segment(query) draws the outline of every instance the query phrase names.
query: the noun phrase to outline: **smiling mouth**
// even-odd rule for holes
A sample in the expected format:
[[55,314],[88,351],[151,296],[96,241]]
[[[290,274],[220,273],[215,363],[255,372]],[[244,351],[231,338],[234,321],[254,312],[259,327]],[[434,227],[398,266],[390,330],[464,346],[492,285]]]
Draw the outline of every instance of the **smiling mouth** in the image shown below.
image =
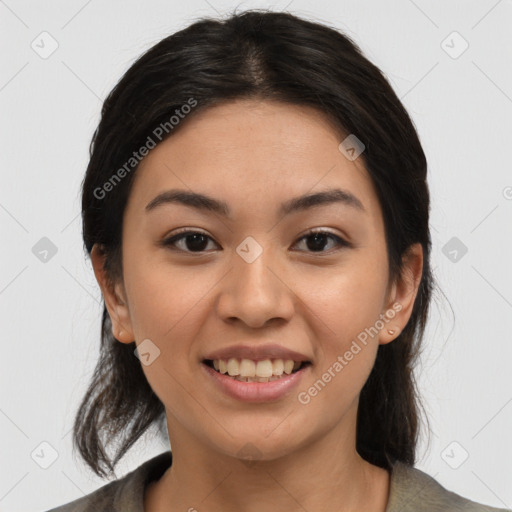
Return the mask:
[[201,362],[219,373],[238,381],[247,382],[271,382],[300,371],[308,366],[312,366],[310,361],[298,361],[278,359],[268,359],[261,361],[255,361],[247,359],[241,359],[231,358],[227,360],[221,359],[214,360],[206,359]]

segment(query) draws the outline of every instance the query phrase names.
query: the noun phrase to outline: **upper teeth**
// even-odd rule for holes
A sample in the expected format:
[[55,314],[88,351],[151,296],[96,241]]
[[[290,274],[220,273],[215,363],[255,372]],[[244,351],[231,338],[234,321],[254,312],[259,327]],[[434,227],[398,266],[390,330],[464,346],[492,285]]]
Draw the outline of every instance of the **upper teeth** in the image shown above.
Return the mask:
[[221,359],[217,359],[213,361],[214,368],[221,373],[227,373],[231,376],[254,377],[263,377],[280,376],[284,373],[289,374],[300,367],[301,363],[300,361],[277,359],[273,360],[267,359],[255,362],[249,359],[241,359],[231,358],[227,360]]

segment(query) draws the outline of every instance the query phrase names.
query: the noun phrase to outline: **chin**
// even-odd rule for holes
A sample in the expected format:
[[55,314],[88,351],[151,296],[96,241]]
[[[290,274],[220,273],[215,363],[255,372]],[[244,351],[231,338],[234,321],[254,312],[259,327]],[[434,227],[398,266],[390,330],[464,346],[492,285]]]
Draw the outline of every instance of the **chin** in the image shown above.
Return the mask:
[[288,455],[300,448],[300,446],[306,442],[305,440],[297,440],[290,437],[290,431],[286,432],[274,432],[269,435],[257,429],[253,425],[251,430],[240,431],[240,434],[232,437],[228,435],[227,439],[224,435],[222,441],[218,439],[218,443],[210,438],[208,444],[221,454],[229,457],[233,457],[244,462],[269,461],[275,460]]

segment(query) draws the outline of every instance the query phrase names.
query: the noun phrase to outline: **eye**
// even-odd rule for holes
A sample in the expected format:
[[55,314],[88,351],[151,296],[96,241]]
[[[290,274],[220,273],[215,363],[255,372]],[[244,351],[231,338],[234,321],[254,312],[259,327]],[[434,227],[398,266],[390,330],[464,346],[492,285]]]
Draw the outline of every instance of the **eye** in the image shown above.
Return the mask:
[[[204,249],[207,244],[208,240],[212,240],[209,236],[202,232],[197,231],[183,230],[169,238],[162,241],[162,246],[169,247],[174,250],[180,250],[184,252],[204,252]],[[184,242],[181,248],[176,248],[178,242]],[[184,245],[186,249],[182,249]]]
[[335,244],[338,248],[351,246],[347,241],[340,237],[328,231],[319,229],[317,230],[311,230],[301,237],[298,242],[309,239],[310,243],[306,243],[307,248],[311,250],[308,252],[328,252],[323,250],[325,247],[327,239],[331,239]]
[[[209,241],[213,241],[209,236],[202,232],[187,230],[186,229],[162,241],[162,245],[178,251],[193,253],[198,253],[205,252],[205,247],[207,247]],[[328,231],[322,230],[311,230],[301,237],[297,242],[298,244],[304,240],[310,241],[306,245],[308,252],[325,252],[326,243],[329,239],[334,242],[334,246],[339,248],[352,246],[346,240]],[[177,246],[181,242],[181,247]]]

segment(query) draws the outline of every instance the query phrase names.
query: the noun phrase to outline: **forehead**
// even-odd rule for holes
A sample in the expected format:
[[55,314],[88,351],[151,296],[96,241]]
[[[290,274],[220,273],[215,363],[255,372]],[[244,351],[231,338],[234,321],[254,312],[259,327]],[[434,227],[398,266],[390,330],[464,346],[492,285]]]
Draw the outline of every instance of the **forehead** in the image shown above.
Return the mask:
[[200,111],[183,120],[179,129],[149,152],[137,169],[129,203],[140,210],[159,193],[172,188],[186,189],[221,198],[233,206],[234,214],[242,209],[256,212],[268,208],[275,209],[274,203],[281,203],[288,198],[331,188],[342,188],[351,192],[361,200],[370,218],[380,216],[380,209],[374,187],[361,157],[353,161],[346,158],[337,146],[348,135],[334,126],[324,114],[313,108],[270,101],[236,100]]

